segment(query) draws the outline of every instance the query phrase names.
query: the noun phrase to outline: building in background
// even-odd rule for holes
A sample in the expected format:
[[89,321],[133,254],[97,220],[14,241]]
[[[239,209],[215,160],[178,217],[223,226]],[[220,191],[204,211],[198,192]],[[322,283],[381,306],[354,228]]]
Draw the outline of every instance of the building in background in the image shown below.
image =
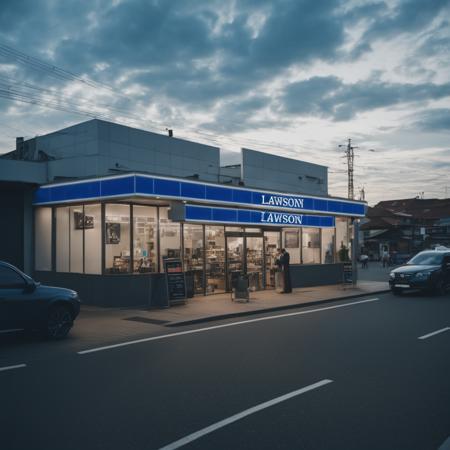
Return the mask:
[[235,157],[237,163],[221,167],[221,181],[225,183],[229,182],[246,186],[269,190],[316,195],[328,195],[328,168],[324,166],[303,161],[278,156],[249,149],[243,148],[239,154]]
[[369,207],[365,221],[360,228],[360,245],[372,259],[379,259],[384,249],[390,252],[394,257],[400,261],[404,260],[421,250],[434,247],[440,245],[450,247],[450,199],[429,199],[414,198],[385,201],[380,202],[373,207]]
[[342,282],[342,263],[350,254],[354,219],[364,217],[366,209],[365,202],[329,197],[328,192],[327,167],[276,156],[242,148],[239,164],[221,167],[218,148],[98,120],[92,120],[26,141],[17,140],[15,150],[0,157],[1,204],[7,208],[0,224],[0,232],[9,243],[0,250],[0,258],[14,263],[40,280],[77,289],[87,303],[119,306],[143,304],[158,305],[158,299],[165,296],[164,260],[168,258],[180,258],[191,281],[193,294],[204,295],[230,291],[232,277],[237,273],[247,273],[253,290],[274,288],[276,249],[285,246],[291,256],[293,286],[298,287]]

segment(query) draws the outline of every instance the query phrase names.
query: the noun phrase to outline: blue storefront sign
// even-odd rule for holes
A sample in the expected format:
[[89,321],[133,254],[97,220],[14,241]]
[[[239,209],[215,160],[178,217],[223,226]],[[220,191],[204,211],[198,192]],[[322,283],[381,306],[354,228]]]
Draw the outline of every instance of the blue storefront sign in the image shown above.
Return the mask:
[[136,174],[125,175],[42,186],[36,190],[34,197],[34,205],[41,205],[81,201],[102,200],[129,197],[141,197],[162,198],[175,200],[194,201],[211,205],[217,204],[257,208],[268,210],[321,213],[343,216],[361,217],[365,215],[366,203],[348,200],[279,193],[273,193],[237,187],[216,185],[200,182]]
[[281,212],[266,210],[261,211],[255,210],[236,209],[213,207],[207,207],[195,205],[185,205],[183,213],[176,218],[179,220],[184,220],[190,222],[232,224],[286,227],[317,227],[326,228],[335,226],[335,218],[331,216],[319,216]]

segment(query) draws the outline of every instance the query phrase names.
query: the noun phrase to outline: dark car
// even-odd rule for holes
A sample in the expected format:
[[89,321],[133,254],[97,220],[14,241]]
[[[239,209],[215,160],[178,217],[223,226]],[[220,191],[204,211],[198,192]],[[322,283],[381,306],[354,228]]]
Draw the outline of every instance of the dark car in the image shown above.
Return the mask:
[[433,291],[442,295],[450,293],[450,249],[445,250],[434,250],[420,252],[405,264],[391,271],[389,277],[389,284],[392,292],[397,295],[401,294],[404,290],[415,289]]
[[48,338],[59,339],[65,337],[71,328],[80,310],[80,300],[76,292],[68,289],[46,286],[40,284],[10,264],[0,261],[0,330],[14,330],[18,329],[33,330],[41,330]]

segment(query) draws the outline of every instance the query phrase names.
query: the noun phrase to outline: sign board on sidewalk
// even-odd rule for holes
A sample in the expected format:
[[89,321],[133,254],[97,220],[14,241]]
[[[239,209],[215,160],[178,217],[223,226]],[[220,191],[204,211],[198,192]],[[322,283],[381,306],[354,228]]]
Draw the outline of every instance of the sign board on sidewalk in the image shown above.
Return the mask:
[[345,262],[343,265],[343,284],[353,284],[353,267],[352,262]]
[[164,260],[164,266],[166,275],[168,292],[168,299],[171,304],[179,302],[184,302],[187,296],[186,293],[186,283],[181,260],[177,258],[168,258]]

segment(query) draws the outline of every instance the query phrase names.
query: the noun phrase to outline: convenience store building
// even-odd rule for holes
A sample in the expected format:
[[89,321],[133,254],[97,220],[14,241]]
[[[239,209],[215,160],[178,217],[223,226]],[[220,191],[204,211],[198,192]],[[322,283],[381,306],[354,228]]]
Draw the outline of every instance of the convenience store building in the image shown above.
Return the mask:
[[[239,164],[220,166],[220,149],[102,121],[94,120],[37,139],[23,155],[29,158],[19,158],[18,149],[0,160],[0,175],[4,186],[9,186],[1,167],[6,162],[34,164],[33,172],[27,181],[11,180],[15,187],[23,183],[25,211],[29,197],[33,225],[24,228],[32,231],[32,271],[38,281],[77,289],[86,303],[112,306],[151,305],[164,305],[167,294],[163,262],[167,258],[181,258],[192,295],[210,295],[230,291],[232,273],[247,273],[253,291],[274,288],[276,249],[284,246],[290,254],[293,288],[342,282],[343,260],[350,252],[356,221],[365,215],[366,203],[327,196],[327,167],[245,149],[241,151]],[[46,180],[33,180],[41,166],[45,167]],[[46,157],[35,161],[37,146]],[[89,151],[81,156],[74,146]]]

